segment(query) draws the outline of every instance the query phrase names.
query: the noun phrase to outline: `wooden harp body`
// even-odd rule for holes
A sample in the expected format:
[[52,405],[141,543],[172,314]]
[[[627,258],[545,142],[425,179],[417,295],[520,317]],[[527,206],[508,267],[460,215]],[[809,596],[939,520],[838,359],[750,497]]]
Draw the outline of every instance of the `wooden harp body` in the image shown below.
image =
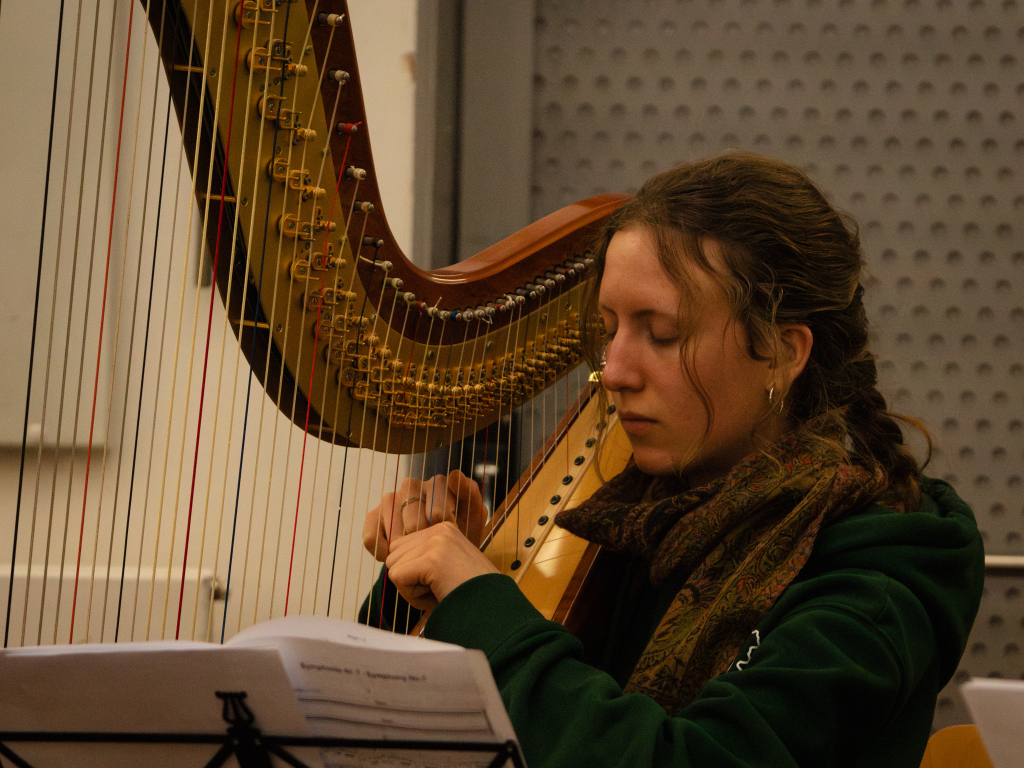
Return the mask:
[[[260,619],[296,612],[350,616],[376,568],[357,564],[361,515],[395,483],[399,455],[432,452],[492,427],[495,441],[505,439],[501,419],[536,394],[557,384],[580,364],[580,308],[592,271],[587,252],[595,233],[624,197],[605,195],[562,209],[461,264],[429,273],[415,267],[392,241],[376,182],[351,32],[344,2],[145,0],[131,6],[130,34],[122,77],[114,63],[92,81],[111,83],[103,114],[122,113],[116,148],[106,124],[83,143],[105,152],[114,174],[112,197],[97,185],[93,234],[81,237],[83,216],[69,217],[63,204],[49,245],[40,246],[40,310],[26,411],[16,512],[0,568],[6,645],[179,637],[216,640]],[[528,565],[582,554],[579,545],[549,533],[553,509],[592,491],[606,415],[592,397],[585,418],[565,422],[495,516],[488,552],[505,570],[535,583],[549,604],[551,576],[528,575]],[[132,107],[127,72],[142,60],[139,93],[154,82],[154,93]],[[159,146],[162,123],[181,125],[182,142]],[[116,196],[127,184],[145,186],[142,206]],[[618,444],[601,470],[613,474],[629,455]],[[189,170],[177,186],[162,183],[175,167]],[[158,148],[147,156],[125,148],[148,143]],[[164,221],[172,200],[178,218]],[[500,522],[514,509],[515,525]]]

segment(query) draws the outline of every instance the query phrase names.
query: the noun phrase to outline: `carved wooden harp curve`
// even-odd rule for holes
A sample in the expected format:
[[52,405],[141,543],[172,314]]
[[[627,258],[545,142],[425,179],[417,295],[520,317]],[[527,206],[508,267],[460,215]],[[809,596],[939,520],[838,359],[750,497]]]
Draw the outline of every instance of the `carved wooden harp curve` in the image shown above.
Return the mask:
[[[211,180],[204,196],[211,253],[219,254],[215,274],[242,347],[267,390],[293,420],[330,442],[405,453],[446,444],[495,421],[501,411],[518,405],[580,363],[578,303],[588,276],[587,248],[595,230],[625,197],[607,194],[564,208],[466,261],[431,273],[416,268],[395,244],[386,221],[375,177],[352,39],[344,2],[252,0],[236,3],[170,3],[158,8],[159,0],[150,7],[150,23],[163,40],[162,50],[185,135],[204,146],[188,146],[197,178]],[[195,125],[195,115],[217,113],[216,129]],[[234,191],[239,177],[249,181],[240,200]],[[234,76],[231,88],[216,82]],[[198,109],[200,98],[212,103],[204,110]],[[227,51],[216,49],[221,36]],[[223,13],[235,17],[225,26]]]

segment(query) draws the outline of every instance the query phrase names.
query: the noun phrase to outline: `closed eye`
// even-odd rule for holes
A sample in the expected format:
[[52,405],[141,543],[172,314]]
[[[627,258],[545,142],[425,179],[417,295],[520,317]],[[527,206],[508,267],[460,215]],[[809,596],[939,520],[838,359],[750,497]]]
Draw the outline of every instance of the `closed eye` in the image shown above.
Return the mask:
[[677,334],[671,334],[663,336],[656,335],[652,333],[650,336],[652,343],[657,346],[661,346],[678,345],[680,340],[679,335]]

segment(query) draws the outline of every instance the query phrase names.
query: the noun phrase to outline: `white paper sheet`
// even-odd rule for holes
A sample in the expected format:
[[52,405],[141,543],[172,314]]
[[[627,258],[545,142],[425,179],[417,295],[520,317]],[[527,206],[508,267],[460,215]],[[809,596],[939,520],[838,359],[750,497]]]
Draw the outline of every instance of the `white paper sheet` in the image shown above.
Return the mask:
[[[222,702],[216,691],[246,691],[246,703],[256,717],[255,725],[268,735],[306,735],[308,731],[277,652],[271,649],[225,649],[210,645],[160,642],[63,646],[17,649],[0,652],[0,731],[44,731],[226,734],[227,725],[222,716]],[[217,745],[40,744],[8,741],[6,745],[36,768],[126,768],[144,765],[159,768],[202,768],[217,751]],[[315,766],[316,753],[305,749],[300,759]],[[233,759],[224,765],[238,766]]]
[[[444,643],[390,633],[349,622],[319,617],[291,617],[257,625],[232,638],[231,647],[257,647],[267,644],[277,648],[312,734],[333,737],[393,740],[435,740],[500,744],[516,738],[483,653]],[[368,753],[351,750],[331,750],[322,756],[325,766],[416,766],[489,765],[494,753]]]
[[961,686],[961,690],[972,718],[977,727],[994,768],[1019,768],[1024,765],[1024,680],[1013,680],[982,678],[974,678]]

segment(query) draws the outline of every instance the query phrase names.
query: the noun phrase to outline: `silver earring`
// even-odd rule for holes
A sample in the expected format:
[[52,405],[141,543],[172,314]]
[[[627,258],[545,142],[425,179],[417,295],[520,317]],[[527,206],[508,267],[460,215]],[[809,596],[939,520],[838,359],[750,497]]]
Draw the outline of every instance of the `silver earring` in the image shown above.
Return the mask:
[[780,399],[777,408],[773,402],[774,398],[774,384],[770,389],[768,397],[769,397],[769,404],[770,410],[781,415],[784,407],[784,396],[780,395]]
[[774,385],[770,388],[769,394],[768,392],[769,405],[770,409],[773,407]]

